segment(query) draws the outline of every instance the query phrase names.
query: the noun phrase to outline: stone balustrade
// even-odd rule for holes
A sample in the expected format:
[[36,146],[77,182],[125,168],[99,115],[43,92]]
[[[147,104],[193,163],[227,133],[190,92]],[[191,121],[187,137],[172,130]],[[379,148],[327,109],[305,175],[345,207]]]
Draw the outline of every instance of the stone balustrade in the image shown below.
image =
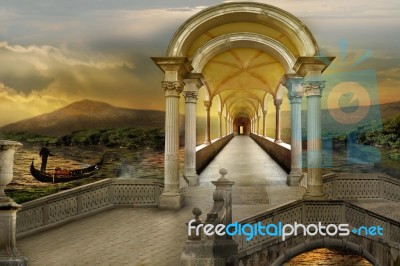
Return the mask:
[[378,173],[341,173],[339,174],[330,174],[323,176],[323,190],[328,199],[375,199],[379,198],[399,202],[400,200],[400,180]]
[[100,212],[117,207],[158,207],[159,203],[159,197],[163,188],[163,182],[158,180],[121,179],[117,179],[106,179],[64,191],[22,204],[22,209],[17,214],[17,237],[19,238],[69,222]]
[[184,266],[199,265],[225,265],[238,266],[238,245],[234,242],[230,236],[226,235],[220,236],[216,235],[212,236],[207,236],[202,233],[198,235],[195,234],[196,230],[193,230],[193,226],[205,227],[214,226],[227,225],[232,223],[232,186],[235,184],[224,176],[228,173],[226,169],[222,168],[219,172],[222,176],[217,180],[212,182],[216,187],[213,196],[214,203],[211,211],[207,213],[207,218],[203,224],[199,218],[202,212],[199,208],[193,208],[193,214],[195,215],[195,219],[188,223],[190,233],[188,236],[188,240],[185,245],[182,252],[180,265]]
[[290,237],[284,241],[279,237],[256,236],[248,242],[245,235],[233,237],[239,246],[239,259],[242,265],[253,265],[251,261],[263,261],[269,265],[281,257],[278,264],[291,258],[299,254],[316,248],[327,247],[334,247],[346,249],[350,248],[355,252],[365,257],[377,265],[393,265],[394,261],[400,260],[399,254],[400,248],[400,222],[384,217],[347,202],[331,200],[332,201],[307,201],[301,200],[284,205],[255,216],[239,221],[240,224],[255,224],[260,222],[264,225],[269,224],[278,224],[279,221],[285,224],[301,223],[305,225],[322,223],[323,225],[344,223],[350,225],[350,229],[362,226],[381,226],[384,232],[383,236],[362,236],[352,233],[348,236],[344,237],[324,237],[320,235],[306,237],[302,234]]

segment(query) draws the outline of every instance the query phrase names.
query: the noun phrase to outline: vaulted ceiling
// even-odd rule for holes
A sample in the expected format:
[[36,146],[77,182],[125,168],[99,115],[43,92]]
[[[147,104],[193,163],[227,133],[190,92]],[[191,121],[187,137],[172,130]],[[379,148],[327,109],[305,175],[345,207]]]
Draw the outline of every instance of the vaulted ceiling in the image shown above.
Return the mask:
[[297,58],[301,56],[314,56],[318,51],[317,43],[305,25],[295,17],[287,12],[276,7],[265,4],[252,2],[234,2],[219,5],[203,10],[186,21],[177,31],[171,41],[167,51],[167,56],[187,57],[192,63],[195,72],[201,72],[205,78],[209,99],[220,99],[221,109],[227,111],[232,118],[239,117],[252,117],[264,103],[267,93],[275,97],[278,93],[280,80],[285,73],[291,73],[292,69]]

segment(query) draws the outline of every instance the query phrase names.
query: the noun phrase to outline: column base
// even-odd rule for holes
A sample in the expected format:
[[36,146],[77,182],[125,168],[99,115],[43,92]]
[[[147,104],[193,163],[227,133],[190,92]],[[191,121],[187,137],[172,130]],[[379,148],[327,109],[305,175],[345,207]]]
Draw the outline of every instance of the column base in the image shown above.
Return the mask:
[[202,144],[207,145],[211,144],[211,142],[210,141],[206,141]]
[[16,244],[15,238],[16,234],[16,215],[17,211],[22,207],[16,203],[10,198],[1,197],[0,206],[0,226],[5,229],[0,231],[0,238],[1,242],[0,253],[0,265],[23,266],[29,265],[27,258],[23,257],[17,249]]
[[189,182],[189,186],[198,186],[199,184],[199,177],[196,173],[195,175],[185,175],[186,178]]
[[306,193],[303,195],[303,199],[306,200],[327,200],[327,199],[326,195],[322,192],[322,186],[313,186],[308,185]]
[[278,143],[283,143],[283,141],[279,139],[277,139],[273,142]]
[[180,192],[176,193],[171,193],[165,192],[167,193],[162,193],[160,196],[159,202],[159,206],[157,206],[161,209],[173,209],[177,210],[181,209],[184,205],[184,197]]
[[303,173],[299,173],[295,172],[294,173],[290,173],[287,177],[287,182],[286,182],[288,186],[299,186],[301,181],[303,177],[304,179],[304,175]]

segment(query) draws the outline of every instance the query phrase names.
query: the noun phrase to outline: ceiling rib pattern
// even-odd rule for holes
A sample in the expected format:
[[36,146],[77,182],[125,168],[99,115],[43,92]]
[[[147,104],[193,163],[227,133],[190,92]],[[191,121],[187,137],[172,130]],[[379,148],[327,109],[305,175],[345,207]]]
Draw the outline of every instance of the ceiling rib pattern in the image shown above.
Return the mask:
[[195,72],[202,73],[205,79],[209,100],[217,98],[221,101],[221,110],[226,110],[231,117],[236,118],[242,117],[251,118],[265,105],[264,100],[269,93],[273,98],[277,96],[281,78],[285,74],[294,73],[292,69],[297,58],[301,56],[315,56],[318,52],[318,46],[313,36],[304,24],[290,13],[275,7],[261,3],[237,2],[233,3],[226,3],[203,10],[184,23],[175,34],[171,41],[166,56],[181,56],[189,58]]

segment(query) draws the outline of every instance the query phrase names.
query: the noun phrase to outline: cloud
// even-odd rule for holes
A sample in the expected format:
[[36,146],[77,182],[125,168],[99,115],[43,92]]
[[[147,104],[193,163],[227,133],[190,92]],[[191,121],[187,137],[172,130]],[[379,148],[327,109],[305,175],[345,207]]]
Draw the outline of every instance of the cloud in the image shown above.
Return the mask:
[[394,0],[386,0],[385,2],[371,1],[367,2],[362,0],[355,1],[341,0],[332,1],[308,0],[299,1],[297,0],[288,0],[284,1],[278,0],[262,0],[252,1],[234,0],[224,1],[225,2],[260,2],[274,6],[275,6],[290,12],[295,15],[303,18],[308,17],[317,17],[325,19],[334,18],[343,18],[345,17],[357,20],[361,18],[370,18],[377,17],[384,20],[392,18],[398,19],[398,15],[400,8],[398,1]]
[[0,82],[0,112],[8,115],[2,115],[0,119],[0,125],[4,125],[9,123],[39,115],[61,107],[69,103],[63,99],[43,94],[37,91],[33,91],[29,93],[18,92],[13,89],[8,87],[4,84]]
[[387,70],[383,71],[379,71],[378,73],[378,77],[382,79],[393,80],[393,79],[396,80],[400,81],[400,68],[394,68]]
[[[10,45],[6,42],[0,42],[0,98],[1,110],[5,110],[6,107],[13,111],[10,117],[0,116],[0,125],[9,122],[11,116],[15,121],[42,113],[52,111],[66,104],[83,99],[92,99],[107,102],[119,106],[142,109],[162,109],[164,96],[159,84],[162,76],[145,74],[135,68],[132,60],[128,61],[113,55],[96,52],[87,53],[48,46],[41,46],[31,45],[27,46],[17,45]],[[150,102],[149,95],[154,95]],[[154,70],[158,71],[155,65]]]
[[[55,60],[62,64],[73,66],[82,66],[101,69],[108,68],[114,68],[122,66],[134,67],[131,62],[124,62],[114,58],[110,58],[106,59],[108,61],[100,60],[96,60],[90,59],[86,61],[79,59],[75,58],[67,57],[57,48],[47,45],[40,46],[32,45],[26,47],[19,45],[10,45],[6,42],[0,42],[0,49],[4,49],[17,54],[22,55],[29,61],[36,66],[38,70],[45,70],[49,67],[41,61],[38,61],[38,57],[44,60]],[[71,53],[71,51],[65,51]]]
[[137,10],[110,10],[112,11],[102,10],[91,13],[90,16],[93,20],[98,21],[105,31],[108,32],[108,37],[113,36],[119,38],[144,39],[148,39],[156,37],[160,34],[164,37],[165,30],[166,31],[173,33],[182,22],[205,7],[196,7],[192,8],[188,7],[184,7],[180,8],[155,9]]

